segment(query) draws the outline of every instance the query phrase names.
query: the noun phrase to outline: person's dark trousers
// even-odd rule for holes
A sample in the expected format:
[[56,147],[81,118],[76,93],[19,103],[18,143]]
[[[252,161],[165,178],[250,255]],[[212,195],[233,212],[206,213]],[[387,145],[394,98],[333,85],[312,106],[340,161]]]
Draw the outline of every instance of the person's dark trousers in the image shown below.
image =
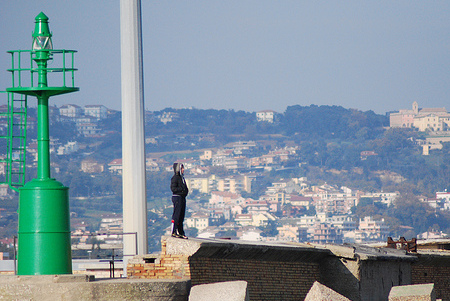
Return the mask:
[[183,197],[178,195],[174,195],[172,196],[173,208],[174,206],[173,211],[172,219],[173,225],[172,234],[186,235],[185,234],[183,228],[183,223],[185,215],[186,201],[185,197]]

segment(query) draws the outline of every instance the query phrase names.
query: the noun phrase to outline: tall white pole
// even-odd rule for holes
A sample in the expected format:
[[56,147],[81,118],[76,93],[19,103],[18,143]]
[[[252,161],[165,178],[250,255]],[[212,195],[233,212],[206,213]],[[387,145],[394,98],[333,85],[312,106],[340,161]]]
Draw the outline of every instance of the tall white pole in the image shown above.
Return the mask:
[[148,249],[147,226],[146,183],[144,131],[144,98],[143,75],[142,40],[141,9],[141,0],[120,0],[120,18],[121,52],[122,125],[123,203],[123,229],[125,233],[136,233],[136,235],[129,234],[124,236],[124,270],[129,259],[136,254],[142,255],[147,253]]

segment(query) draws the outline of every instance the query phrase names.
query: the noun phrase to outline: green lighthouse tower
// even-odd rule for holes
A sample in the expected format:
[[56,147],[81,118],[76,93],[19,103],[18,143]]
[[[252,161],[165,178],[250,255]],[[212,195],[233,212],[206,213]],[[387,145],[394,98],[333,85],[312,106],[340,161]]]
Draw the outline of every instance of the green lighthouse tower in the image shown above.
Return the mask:
[[[74,56],[75,50],[53,50],[52,35],[49,29],[48,18],[42,11],[35,19],[35,29],[33,35],[32,49],[8,51],[12,57],[12,68],[7,70],[12,73],[12,87],[6,89],[6,92],[35,96],[37,100],[37,112],[38,130],[37,135],[38,151],[37,177],[19,188],[18,261],[18,275],[27,275],[72,274],[68,188],[50,176],[49,102],[49,97],[74,92],[80,89],[74,86]],[[50,74],[54,82],[49,81]]]

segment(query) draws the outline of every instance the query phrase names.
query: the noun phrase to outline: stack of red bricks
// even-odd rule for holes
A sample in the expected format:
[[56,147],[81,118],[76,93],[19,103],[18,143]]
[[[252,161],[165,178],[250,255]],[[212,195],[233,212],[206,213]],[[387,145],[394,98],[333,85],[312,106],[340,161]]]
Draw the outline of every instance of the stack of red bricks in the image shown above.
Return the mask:
[[137,256],[130,260],[129,261],[127,267],[127,274],[128,278],[164,279],[190,279],[191,276],[189,264],[189,255],[175,255],[166,253],[166,240],[161,240],[162,247],[161,254],[157,255],[149,255]]

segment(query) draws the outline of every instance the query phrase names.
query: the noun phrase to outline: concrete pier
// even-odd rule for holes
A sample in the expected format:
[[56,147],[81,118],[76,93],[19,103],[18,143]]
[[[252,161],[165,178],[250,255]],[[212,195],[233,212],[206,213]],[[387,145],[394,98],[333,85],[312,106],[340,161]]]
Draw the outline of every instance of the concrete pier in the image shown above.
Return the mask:
[[100,300],[126,300],[183,301],[188,300],[191,284],[189,280],[159,280],[137,279],[95,279],[91,276],[81,275],[55,275],[33,276],[11,276],[0,276],[0,299],[5,300],[33,300],[37,301],[58,300],[71,300],[75,301]]

